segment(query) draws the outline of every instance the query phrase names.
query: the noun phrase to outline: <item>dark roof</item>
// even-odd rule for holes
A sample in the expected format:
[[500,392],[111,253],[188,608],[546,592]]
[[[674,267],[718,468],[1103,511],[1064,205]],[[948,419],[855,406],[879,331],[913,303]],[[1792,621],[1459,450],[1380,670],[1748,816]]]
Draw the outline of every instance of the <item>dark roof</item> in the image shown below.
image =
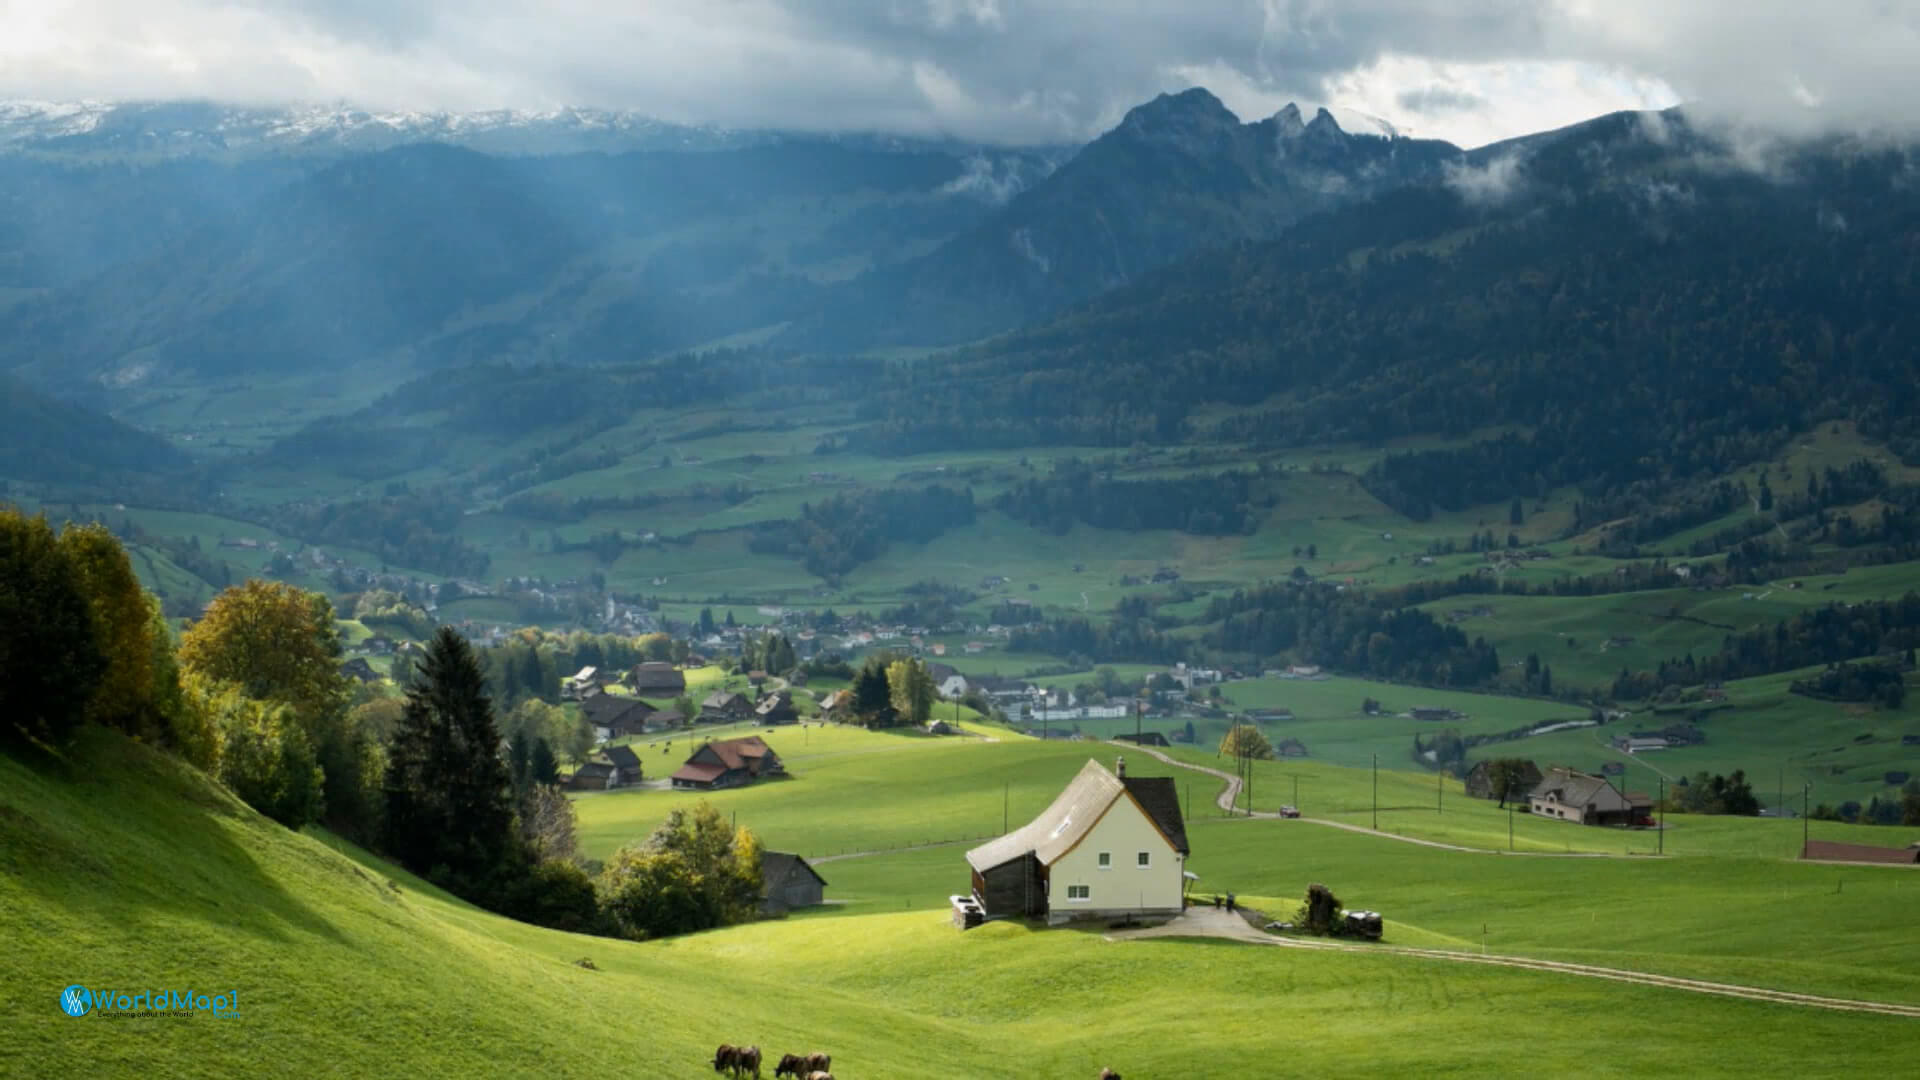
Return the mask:
[[1900,864],[1914,864],[1920,856],[1920,852],[1910,848],[1894,848],[1827,841],[1808,841],[1803,851],[1802,858],[1816,860]]
[[706,697],[702,703],[703,708],[725,710],[748,704],[738,693],[722,690],[717,690]]
[[797,867],[814,877],[824,887],[827,883],[807,861],[796,854],[771,851],[763,851],[761,862],[763,880],[767,885],[787,879]]
[[585,779],[607,779],[613,774],[615,766],[605,762],[588,761],[578,766],[573,775],[574,780]]
[[1126,777],[1122,780],[1126,789],[1149,815],[1179,853],[1184,856],[1190,852],[1175,781],[1169,777]]
[[640,690],[655,689],[685,690],[685,676],[670,663],[662,662],[646,662],[635,667],[632,672],[633,685]]
[[636,752],[630,746],[624,745],[617,745],[606,748],[602,755],[615,765],[623,769],[638,770],[642,768],[641,760]]
[[768,696],[758,705],[756,712],[763,716],[784,711],[791,711],[792,705],[787,695],[777,692]]
[[606,694],[599,694],[584,700],[580,705],[582,712],[591,723],[602,726],[613,726],[617,724],[642,723],[658,710],[647,703],[638,699]]

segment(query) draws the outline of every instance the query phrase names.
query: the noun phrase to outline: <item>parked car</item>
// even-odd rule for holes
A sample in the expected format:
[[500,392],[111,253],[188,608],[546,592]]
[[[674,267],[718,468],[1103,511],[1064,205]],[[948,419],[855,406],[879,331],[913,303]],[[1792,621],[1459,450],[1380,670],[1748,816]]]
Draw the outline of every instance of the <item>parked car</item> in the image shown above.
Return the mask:
[[1279,808],[1279,815],[1283,818],[1299,818],[1301,815],[1299,810],[1295,807],[1291,805],[1284,805]]

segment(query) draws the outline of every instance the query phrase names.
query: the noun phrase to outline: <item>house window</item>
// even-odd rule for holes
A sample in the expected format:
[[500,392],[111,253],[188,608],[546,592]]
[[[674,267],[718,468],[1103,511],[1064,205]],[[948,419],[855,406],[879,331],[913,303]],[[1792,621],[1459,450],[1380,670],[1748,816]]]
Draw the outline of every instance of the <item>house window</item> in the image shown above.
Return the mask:
[[1098,869],[1107,870],[1111,868],[1111,852],[1099,852],[1097,858]]
[[1143,868],[1151,867],[1151,853],[1147,851],[1140,851],[1137,855],[1137,866]]
[[1068,901],[1073,902],[1084,902],[1090,900],[1090,885],[1068,885]]

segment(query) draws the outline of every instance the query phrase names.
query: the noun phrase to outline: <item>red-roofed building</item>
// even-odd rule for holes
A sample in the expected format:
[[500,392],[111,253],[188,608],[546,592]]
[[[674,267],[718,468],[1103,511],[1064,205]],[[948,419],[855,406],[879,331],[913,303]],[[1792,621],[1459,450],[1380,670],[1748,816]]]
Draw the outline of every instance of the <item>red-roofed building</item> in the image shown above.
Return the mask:
[[758,735],[703,744],[672,777],[672,787],[680,789],[713,789],[744,785],[769,775],[784,775],[784,766],[774,752]]

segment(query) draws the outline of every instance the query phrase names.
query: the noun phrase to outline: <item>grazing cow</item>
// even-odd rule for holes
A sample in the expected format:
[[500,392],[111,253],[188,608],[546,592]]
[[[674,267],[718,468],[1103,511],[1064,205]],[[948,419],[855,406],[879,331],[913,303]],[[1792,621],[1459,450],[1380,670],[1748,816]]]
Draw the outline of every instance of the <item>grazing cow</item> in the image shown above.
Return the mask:
[[808,1070],[806,1066],[806,1059],[798,1055],[789,1053],[783,1055],[774,1072],[775,1077],[791,1076],[798,1080],[803,1080]]
[[756,1046],[747,1046],[736,1050],[735,1072],[737,1076],[752,1075],[756,1080],[760,1080],[761,1050]]
[[830,1073],[822,1071],[814,1071],[807,1076],[806,1080],[835,1080]]
[[1098,1080],[1122,1080],[1121,1074],[1114,1071],[1110,1068],[1103,1067]]
[[730,1044],[721,1044],[716,1051],[713,1063],[713,1068],[716,1073],[727,1071],[735,1071],[737,1067],[738,1049]]
[[808,1072],[829,1072],[831,1064],[831,1054],[815,1051],[806,1056],[804,1064]]

